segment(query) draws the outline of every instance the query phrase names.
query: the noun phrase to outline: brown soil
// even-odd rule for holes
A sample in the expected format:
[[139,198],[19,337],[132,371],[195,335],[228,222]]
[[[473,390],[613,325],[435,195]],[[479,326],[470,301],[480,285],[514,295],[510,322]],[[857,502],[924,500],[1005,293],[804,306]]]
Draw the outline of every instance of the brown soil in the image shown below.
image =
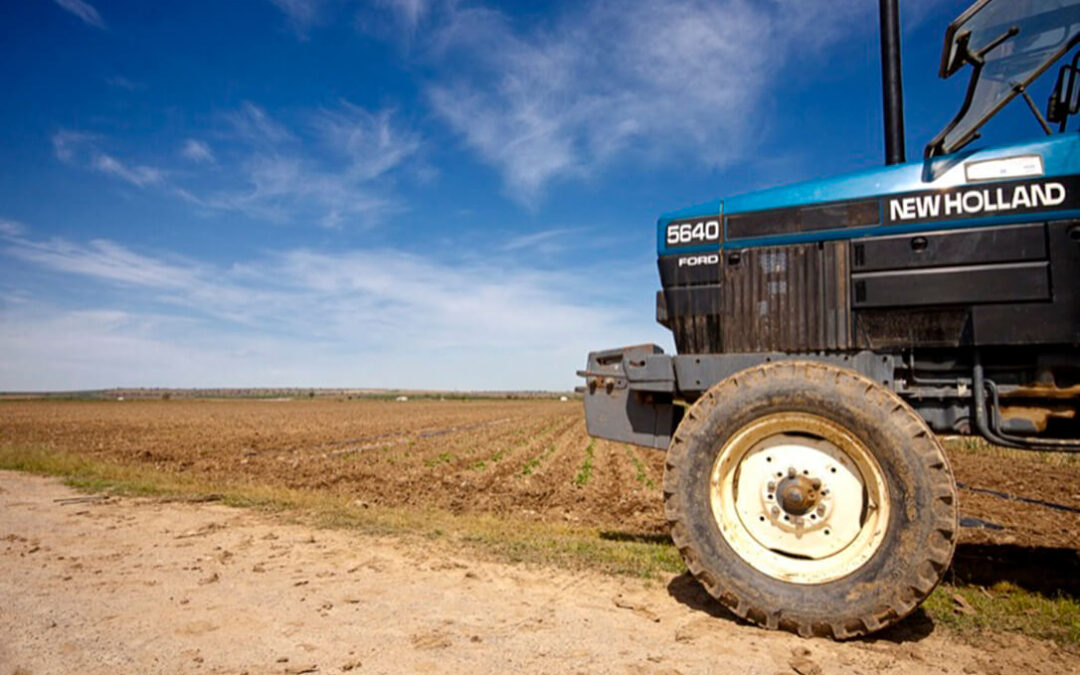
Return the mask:
[[[37,401],[0,403],[0,444],[41,445],[74,453],[152,465],[167,471],[223,480],[250,479],[255,482],[348,495],[372,504],[442,508],[455,512],[483,512],[527,518],[590,524],[627,535],[651,535],[665,532],[660,487],[665,453],[604,441],[592,441],[586,434],[580,403],[551,401],[360,401],[192,400],[104,402]],[[962,545],[1014,547],[1039,554],[1080,551],[1080,514],[961,489],[961,515],[987,521],[1003,529],[962,529]],[[965,449],[963,443],[948,443],[948,453],[958,482],[1080,509],[1080,463],[1048,463],[1038,458]],[[583,471],[591,447],[591,470]]]
[[[840,643],[764,631],[715,615],[696,585],[685,576],[653,582],[477,561],[440,543],[363,536],[341,531],[315,531],[259,513],[210,504],[185,504],[148,500],[83,498],[51,479],[0,471],[0,675],[167,673],[619,673],[741,673],[765,675],[809,673],[999,674],[1019,672],[1033,675],[1078,672],[1076,657],[1044,643],[1013,636],[990,636],[975,648],[919,616],[872,639]],[[570,451],[557,440],[553,458]]]

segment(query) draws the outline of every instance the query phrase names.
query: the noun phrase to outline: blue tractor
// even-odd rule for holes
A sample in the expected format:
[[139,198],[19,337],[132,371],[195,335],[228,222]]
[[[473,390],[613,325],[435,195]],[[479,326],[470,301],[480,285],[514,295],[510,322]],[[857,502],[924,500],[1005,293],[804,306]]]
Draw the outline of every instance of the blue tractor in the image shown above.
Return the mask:
[[[593,352],[582,375],[587,427],[592,436],[668,450],[663,491],[671,535],[691,572],[715,599],[744,619],[771,628],[842,639],[872,633],[909,615],[935,588],[951,562],[958,531],[957,486],[937,434],[976,434],[997,445],[1032,450],[1080,450],[1080,136],[1066,125],[1080,107],[1080,0],[979,0],[947,27],[940,77],[969,72],[967,93],[954,119],[928,143],[921,161],[904,162],[897,0],[880,0],[887,164],[881,168],[726,198],[664,214],[656,225],[660,276],[656,319],[673,332],[676,356],[648,344]],[[1017,145],[975,145],[983,125],[1012,101],[1031,108],[1033,138]],[[1036,82],[1052,91],[1044,112],[1028,92]]]

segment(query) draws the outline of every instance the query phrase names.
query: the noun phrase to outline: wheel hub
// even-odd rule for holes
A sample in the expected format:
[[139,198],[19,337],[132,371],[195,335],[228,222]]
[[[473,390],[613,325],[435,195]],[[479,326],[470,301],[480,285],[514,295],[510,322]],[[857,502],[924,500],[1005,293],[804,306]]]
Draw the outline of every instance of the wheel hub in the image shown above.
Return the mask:
[[[777,499],[780,506],[787,514],[798,516],[804,515],[815,509],[819,503],[820,497],[818,490],[821,486],[821,482],[818,478],[812,480],[804,475],[798,475],[793,478],[787,478],[781,481],[777,490]],[[794,472],[794,468],[788,472]]]
[[804,413],[783,413],[749,425],[732,437],[719,454],[713,472],[712,509],[723,534],[740,555],[765,572],[782,579],[804,583],[818,583],[841,576],[865,562],[880,542],[887,520],[885,483],[869,450],[844,429],[821,417]]

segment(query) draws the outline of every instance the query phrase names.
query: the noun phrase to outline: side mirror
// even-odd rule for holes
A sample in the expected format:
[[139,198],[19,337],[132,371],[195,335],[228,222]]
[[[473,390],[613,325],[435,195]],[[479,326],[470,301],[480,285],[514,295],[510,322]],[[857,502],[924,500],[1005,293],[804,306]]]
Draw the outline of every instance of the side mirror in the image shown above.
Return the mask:
[[1079,69],[1080,53],[1078,51],[1070,64],[1062,66],[1048,101],[1046,118],[1048,122],[1059,124],[1059,132],[1065,131],[1068,118],[1080,111],[1080,83],[1077,79]]

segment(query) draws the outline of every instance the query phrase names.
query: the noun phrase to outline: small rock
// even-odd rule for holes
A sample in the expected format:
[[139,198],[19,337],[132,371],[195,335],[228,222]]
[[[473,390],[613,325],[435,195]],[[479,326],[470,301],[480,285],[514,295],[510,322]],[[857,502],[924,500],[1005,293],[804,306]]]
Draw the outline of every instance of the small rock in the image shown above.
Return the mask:
[[823,675],[823,671],[819,665],[805,656],[801,656],[793,659],[789,662],[789,666],[800,675]]
[[215,572],[207,577],[200,579],[198,582],[199,585],[205,585],[218,582],[220,579],[219,574]]

